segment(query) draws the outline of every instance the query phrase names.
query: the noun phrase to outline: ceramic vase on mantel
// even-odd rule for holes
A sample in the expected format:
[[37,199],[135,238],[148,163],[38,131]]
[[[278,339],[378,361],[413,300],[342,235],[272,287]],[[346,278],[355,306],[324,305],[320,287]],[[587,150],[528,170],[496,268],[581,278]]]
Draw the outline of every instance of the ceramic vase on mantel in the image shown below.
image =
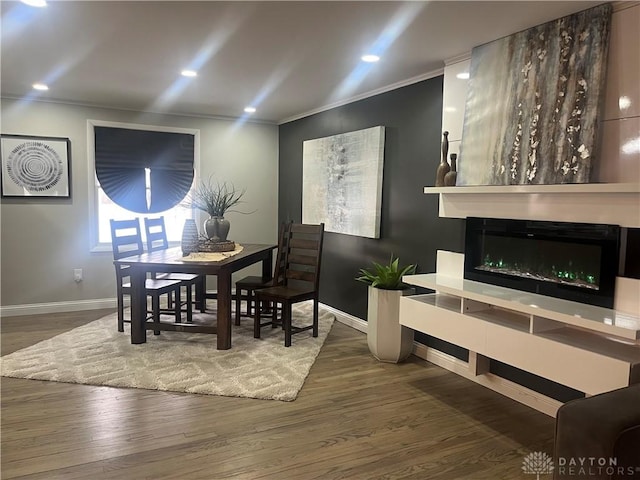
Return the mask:
[[438,166],[436,173],[436,179],[435,186],[440,187],[445,186],[444,179],[446,174],[450,171],[450,167],[447,162],[447,158],[449,146],[448,138],[449,132],[444,130],[443,134],[442,149],[442,157],[441,162]]
[[185,220],[185,221],[182,233],[181,242],[181,248],[184,256],[188,255],[193,252],[198,252],[198,246],[199,236],[197,227],[194,219],[189,218]]
[[204,225],[204,229],[206,233],[207,237],[210,241],[215,243],[227,241],[227,237],[230,229],[230,222],[223,217],[216,217],[212,216],[205,220]]
[[451,166],[451,170],[445,175],[444,180],[444,186],[456,186],[457,174],[456,168],[457,154],[455,153],[450,153]]

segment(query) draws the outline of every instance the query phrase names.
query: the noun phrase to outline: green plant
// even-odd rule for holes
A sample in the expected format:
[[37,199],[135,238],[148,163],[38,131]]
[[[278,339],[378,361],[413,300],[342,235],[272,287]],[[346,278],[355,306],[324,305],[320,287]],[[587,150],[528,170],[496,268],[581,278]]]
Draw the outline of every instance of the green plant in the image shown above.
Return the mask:
[[223,217],[227,211],[232,211],[230,209],[241,202],[246,190],[237,191],[233,184],[213,182],[211,176],[207,182],[202,181],[196,186],[186,201],[184,205],[190,208],[196,208],[206,212],[213,217]]
[[399,265],[399,258],[394,258],[392,253],[389,264],[383,265],[376,262],[372,262],[373,266],[372,270],[362,269],[359,270],[360,275],[354,279],[377,288],[391,290],[401,290],[405,288],[405,284],[402,281],[402,276],[407,275],[414,274],[416,269],[415,263],[401,268]]

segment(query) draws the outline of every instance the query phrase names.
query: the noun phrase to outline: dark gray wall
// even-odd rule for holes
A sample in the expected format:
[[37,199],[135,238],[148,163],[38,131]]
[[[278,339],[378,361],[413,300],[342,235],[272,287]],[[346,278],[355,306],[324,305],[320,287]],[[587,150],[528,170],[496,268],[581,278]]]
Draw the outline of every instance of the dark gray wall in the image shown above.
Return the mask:
[[302,209],[302,154],[304,141],[381,125],[385,127],[385,146],[381,227],[380,239],[371,239],[327,232],[323,251],[320,299],[324,303],[362,319],[366,319],[367,301],[367,286],[354,280],[360,268],[369,266],[372,260],[386,262],[392,253],[400,258],[402,264],[417,263],[419,273],[435,272],[436,249],[463,252],[463,221],[455,219],[442,219],[438,217],[438,195],[424,195],[422,187],[434,184],[436,169],[440,159],[443,78],[441,76],[395,90],[281,125],[279,131],[279,221],[301,221]]
[[[360,268],[369,266],[371,261],[387,262],[392,251],[404,263],[418,263],[418,273],[435,272],[436,249],[464,252],[464,221],[456,219],[443,219],[438,217],[438,195],[423,195],[423,187],[435,184],[435,174],[441,155],[442,77],[438,77],[281,125],[279,129],[279,221],[301,221],[302,209],[302,161],[303,141],[381,125],[386,127],[381,228],[380,239],[370,239],[326,232],[323,250],[320,301],[366,321],[367,312],[367,286],[354,280]],[[580,397],[581,393],[493,360],[490,367],[492,372],[562,401]],[[415,340],[464,360],[468,357],[468,350],[417,332]]]

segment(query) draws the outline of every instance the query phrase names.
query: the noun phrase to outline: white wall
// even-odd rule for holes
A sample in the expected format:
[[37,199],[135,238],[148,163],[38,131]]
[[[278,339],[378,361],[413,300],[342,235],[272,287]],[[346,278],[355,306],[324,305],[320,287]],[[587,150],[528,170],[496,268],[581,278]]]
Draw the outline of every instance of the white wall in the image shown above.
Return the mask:
[[[87,160],[87,119],[200,129],[200,154],[201,174],[203,179],[212,174],[220,180],[232,182],[239,188],[246,188],[243,207],[248,211],[258,210],[250,215],[230,213],[228,217],[232,224],[229,238],[241,243],[275,243],[277,236],[278,126],[255,123],[238,124],[232,120],[152,114],[70,105],[38,102],[26,103],[17,100],[1,99],[1,133],[62,137],[71,139],[72,199],[59,201],[43,200],[3,199],[0,208],[1,241],[0,272],[0,303],[3,315],[44,311],[61,311],[110,305],[115,296],[115,277],[111,252],[90,253],[89,228],[89,168]],[[83,268],[84,280],[76,285],[73,279],[73,268]]]

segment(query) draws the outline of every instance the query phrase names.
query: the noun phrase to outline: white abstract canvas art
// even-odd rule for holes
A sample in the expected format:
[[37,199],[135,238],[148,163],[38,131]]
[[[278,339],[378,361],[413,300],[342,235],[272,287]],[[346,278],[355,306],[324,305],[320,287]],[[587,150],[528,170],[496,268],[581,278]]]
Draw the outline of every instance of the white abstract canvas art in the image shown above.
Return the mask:
[[381,210],[384,149],[384,127],[378,126],[366,129],[303,142],[303,187],[302,222],[314,224],[324,223],[326,231],[379,239]]

